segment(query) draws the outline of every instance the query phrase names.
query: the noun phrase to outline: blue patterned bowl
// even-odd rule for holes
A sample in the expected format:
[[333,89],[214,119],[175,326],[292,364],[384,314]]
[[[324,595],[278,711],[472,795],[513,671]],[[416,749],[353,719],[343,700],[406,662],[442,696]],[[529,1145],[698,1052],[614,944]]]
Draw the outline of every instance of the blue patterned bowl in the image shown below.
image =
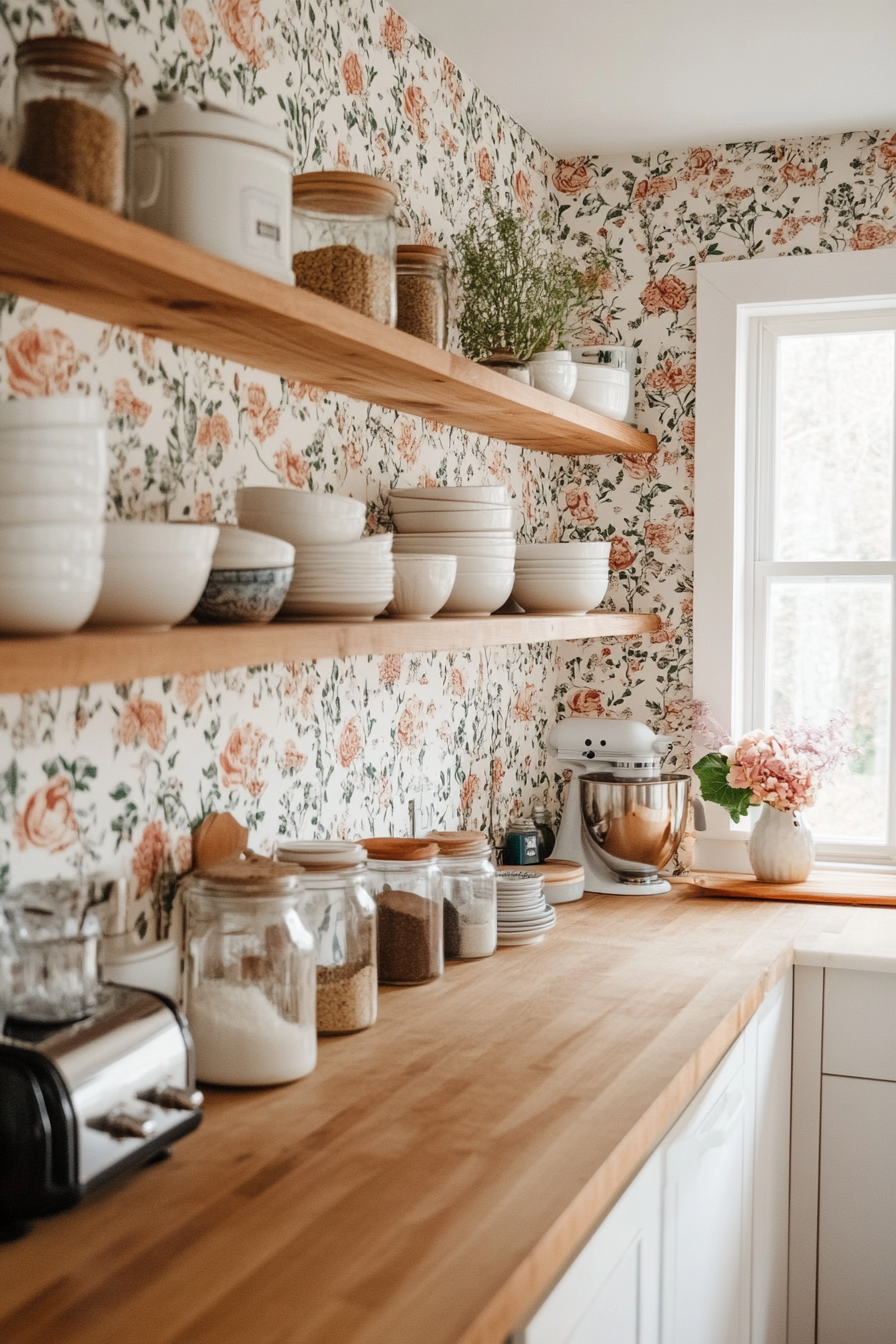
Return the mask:
[[272,620],[283,604],[293,576],[293,566],[282,568],[266,569],[212,570],[204,592],[192,614],[197,621],[207,623],[266,623]]

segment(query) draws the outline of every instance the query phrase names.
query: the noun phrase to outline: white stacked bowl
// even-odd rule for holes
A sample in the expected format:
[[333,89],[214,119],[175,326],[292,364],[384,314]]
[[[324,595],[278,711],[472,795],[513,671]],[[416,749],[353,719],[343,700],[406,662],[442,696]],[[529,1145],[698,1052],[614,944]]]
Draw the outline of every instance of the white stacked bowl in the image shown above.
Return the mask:
[[215,525],[138,521],[118,521],[107,524],[104,548],[104,570],[100,594],[90,620],[91,625],[131,625],[167,628],[184,620],[195,608],[207,584],[220,529]]
[[515,577],[512,594],[514,600],[529,613],[583,615],[595,608],[604,597],[608,583],[610,544],[603,542],[570,542],[566,543],[529,543],[516,546]]
[[285,487],[245,487],[237,491],[236,506],[240,527],[281,538],[297,548],[357,541],[361,536],[366,522],[366,504],[350,497],[319,491],[302,490]]
[[390,501],[396,530],[394,548],[397,555],[455,555],[457,562],[456,575],[450,594],[441,609],[441,614],[459,616],[487,616],[507,602],[513,583],[515,510],[509,495],[502,487],[473,486],[404,489],[391,492]]
[[393,534],[386,533],[342,543],[296,546],[293,579],[279,615],[309,620],[370,620],[385,611],[394,596],[394,574],[391,550]]
[[58,396],[17,400],[0,404],[0,632],[8,634],[71,633],[89,618],[100,591],[103,574],[103,545],[108,463],[105,414],[99,397]]

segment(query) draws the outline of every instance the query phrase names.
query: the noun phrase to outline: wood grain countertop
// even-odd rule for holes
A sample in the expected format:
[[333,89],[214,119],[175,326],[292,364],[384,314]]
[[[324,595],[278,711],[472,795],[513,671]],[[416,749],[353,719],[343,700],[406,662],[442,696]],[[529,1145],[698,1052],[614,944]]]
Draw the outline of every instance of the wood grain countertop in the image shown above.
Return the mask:
[[[665,898],[597,897],[558,909],[558,924],[540,946],[503,949],[486,961],[450,964],[442,979],[427,986],[381,991],[379,1023],[360,1035],[322,1040],[318,1069],[296,1085],[253,1091],[209,1089],[206,1119],[198,1131],[175,1146],[172,1160],[115,1182],[72,1210],[38,1224],[26,1239],[0,1247],[0,1341],[12,1344],[499,1344],[545,1293],[792,961],[794,938],[812,927],[813,907],[674,895]],[[839,917],[827,906],[822,927]]]

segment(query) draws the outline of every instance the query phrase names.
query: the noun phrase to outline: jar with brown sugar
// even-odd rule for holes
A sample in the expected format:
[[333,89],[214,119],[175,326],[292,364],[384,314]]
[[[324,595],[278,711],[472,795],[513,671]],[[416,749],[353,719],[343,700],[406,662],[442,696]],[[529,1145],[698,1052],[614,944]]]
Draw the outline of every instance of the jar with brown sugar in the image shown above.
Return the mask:
[[444,968],[442,889],[437,863],[438,845],[428,841],[385,837],[360,841],[367,853],[370,887],[377,905],[378,972],[380,983],[412,985],[426,982],[441,975]]
[[400,244],[397,248],[396,268],[397,282],[397,328],[443,349],[447,341],[448,297],[447,278],[447,254],[439,247],[420,244]]
[[25,39],[16,50],[16,146],[13,162],[16,169],[91,203],[123,215],[128,205],[130,108],[124,89],[126,67],[121,57],[109,46],[73,36],[45,36]]
[[396,239],[395,209],[399,189],[381,177],[347,171],[325,171],[300,174],[293,178],[293,269],[297,285],[390,326],[396,325],[396,288],[395,265]]

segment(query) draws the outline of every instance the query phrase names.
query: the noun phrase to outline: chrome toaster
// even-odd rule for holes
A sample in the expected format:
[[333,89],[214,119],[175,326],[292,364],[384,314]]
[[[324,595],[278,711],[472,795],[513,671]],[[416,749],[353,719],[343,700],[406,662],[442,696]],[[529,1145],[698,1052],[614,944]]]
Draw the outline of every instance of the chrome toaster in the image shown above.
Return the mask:
[[193,1048],[186,1022],[172,1002],[152,992],[105,984],[100,990],[96,1010],[86,1019],[61,1025],[5,1019],[0,1037],[0,1238],[18,1235],[33,1219],[69,1207],[114,1175],[167,1155],[169,1145],[200,1125],[202,1094],[196,1091]]

